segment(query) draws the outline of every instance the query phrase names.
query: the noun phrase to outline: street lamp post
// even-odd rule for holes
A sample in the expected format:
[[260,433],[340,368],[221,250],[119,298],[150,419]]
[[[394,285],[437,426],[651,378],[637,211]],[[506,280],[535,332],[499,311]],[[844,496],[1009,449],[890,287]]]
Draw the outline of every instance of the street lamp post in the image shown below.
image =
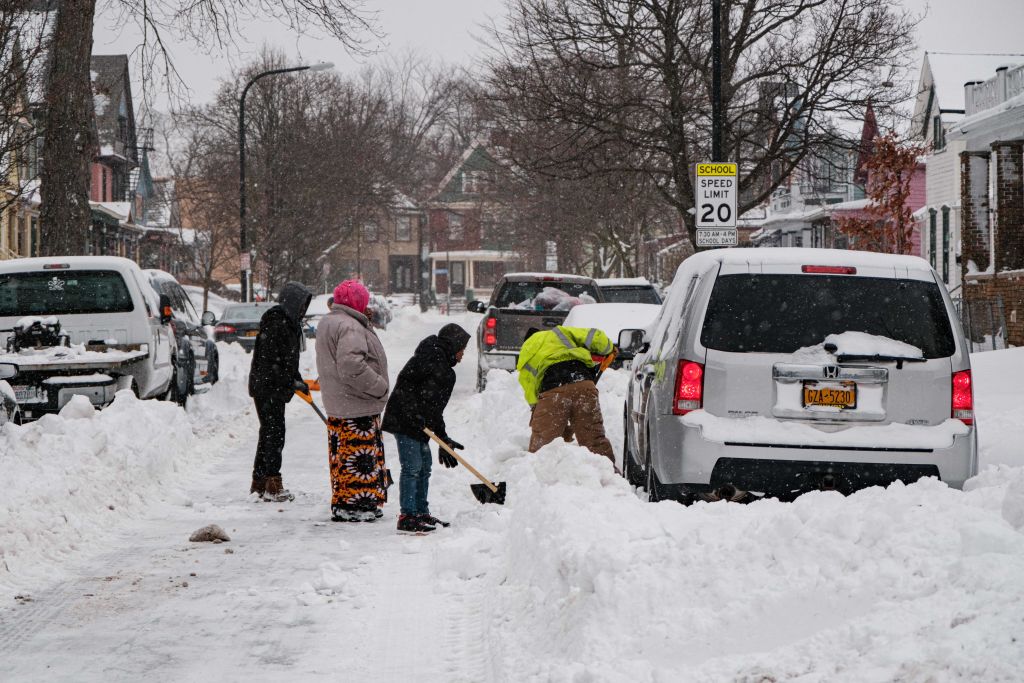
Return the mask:
[[312,65],[306,65],[269,70],[261,73],[251,78],[244,88],[240,98],[239,121],[239,156],[240,180],[239,191],[240,231],[239,235],[240,261],[240,284],[243,301],[248,302],[252,300],[250,269],[250,262],[246,218],[245,140],[245,99],[250,88],[259,80],[267,76],[285,73],[304,71],[322,71],[333,68],[334,64],[327,61]]

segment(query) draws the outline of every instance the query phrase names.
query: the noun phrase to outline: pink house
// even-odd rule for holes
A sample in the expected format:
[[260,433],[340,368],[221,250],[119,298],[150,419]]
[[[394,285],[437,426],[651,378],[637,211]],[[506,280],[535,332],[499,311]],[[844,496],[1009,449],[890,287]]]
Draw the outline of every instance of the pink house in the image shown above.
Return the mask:
[[[908,198],[909,208],[915,213],[925,206],[926,200],[926,164],[923,158],[918,164],[911,179],[910,194]],[[853,201],[836,204],[829,207],[833,224],[837,225],[840,218],[846,217],[855,218],[865,218],[869,216],[867,208],[871,203],[871,199],[861,199]],[[911,248],[909,253],[915,255],[921,254],[921,231],[919,222],[915,221],[911,237]],[[866,182],[870,184],[870,176]]]

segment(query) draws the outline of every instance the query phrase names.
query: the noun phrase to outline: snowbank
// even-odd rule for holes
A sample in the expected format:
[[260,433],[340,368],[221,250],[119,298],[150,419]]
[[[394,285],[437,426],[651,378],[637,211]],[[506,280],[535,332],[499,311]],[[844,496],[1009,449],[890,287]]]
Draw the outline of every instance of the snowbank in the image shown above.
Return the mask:
[[174,404],[155,400],[139,400],[129,391],[119,392],[111,406],[97,412],[85,397],[77,397],[57,415],[48,415],[24,426],[8,424],[0,428],[0,469],[4,477],[4,494],[0,498],[0,599],[6,599],[21,587],[61,577],[61,564],[82,551],[88,552],[92,544],[126,520],[149,512],[154,503],[178,495],[178,488],[216,461],[218,440],[233,428],[233,418],[251,405],[245,389],[249,358],[241,350],[219,345],[222,380],[206,394],[193,397],[187,413]]
[[979,440],[980,460],[982,467],[999,464],[1024,466],[1024,363],[1024,347],[1004,350],[975,353],[970,356],[975,390],[975,410]]

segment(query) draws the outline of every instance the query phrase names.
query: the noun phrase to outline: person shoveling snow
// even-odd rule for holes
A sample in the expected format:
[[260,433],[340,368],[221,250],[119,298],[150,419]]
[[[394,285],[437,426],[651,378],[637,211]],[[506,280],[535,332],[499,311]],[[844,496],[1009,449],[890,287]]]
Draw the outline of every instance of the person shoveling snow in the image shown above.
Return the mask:
[[607,457],[614,464],[613,449],[606,436],[595,381],[597,364],[591,356],[610,356],[614,351],[614,346],[605,333],[595,328],[584,328],[560,326],[542,332],[534,328],[528,332],[518,359],[517,368],[526,399],[532,407],[530,452],[535,452],[558,437],[575,433],[579,443],[594,453]]
[[[435,335],[429,336],[420,342],[414,354],[401,371],[385,410],[382,429],[395,435],[402,467],[399,481],[400,515],[397,526],[399,531],[418,533],[433,531],[438,525],[449,526],[430,514],[427,497],[431,468],[431,453],[424,427],[428,428],[452,449],[464,448],[447,434],[443,414],[457,379],[453,367],[460,362],[471,335],[456,324],[447,324]],[[448,468],[457,466],[455,458],[441,449],[438,462]]]

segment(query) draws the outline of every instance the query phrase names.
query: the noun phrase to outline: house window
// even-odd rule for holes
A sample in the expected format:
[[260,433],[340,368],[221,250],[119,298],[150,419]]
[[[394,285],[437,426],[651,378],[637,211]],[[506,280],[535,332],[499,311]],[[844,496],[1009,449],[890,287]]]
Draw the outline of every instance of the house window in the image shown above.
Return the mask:
[[941,210],[942,212],[942,273],[943,281],[948,285],[950,281],[949,272],[950,230],[950,226],[949,222],[950,214],[950,210],[948,206],[943,206]]
[[365,277],[370,277],[379,275],[380,271],[380,262],[376,259],[363,259],[361,262],[361,274]]
[[455,241],[463,239],[464,235],[462,216],[458,214],[449,214],[448,219],[448,227],[447,236],[449,241]]
[[937,115],[933,117],[933,147],[934,151],[939,151],[945,148],[945,135],[941,115]]
[[406,215],[397,216],[395,228],[395,237],[396,241],[411,241],[412,237],[412,221],[410,216]]
[[936,211],[933,209],[929,211],[929,258],[930,264],[933,268],[937,268],[937,247],[936,243],[937,239]]
[[371,221],[369,221],[363,224],[363,239],[367,242],[376,242],[378,239],[378,227],[376,223]]

